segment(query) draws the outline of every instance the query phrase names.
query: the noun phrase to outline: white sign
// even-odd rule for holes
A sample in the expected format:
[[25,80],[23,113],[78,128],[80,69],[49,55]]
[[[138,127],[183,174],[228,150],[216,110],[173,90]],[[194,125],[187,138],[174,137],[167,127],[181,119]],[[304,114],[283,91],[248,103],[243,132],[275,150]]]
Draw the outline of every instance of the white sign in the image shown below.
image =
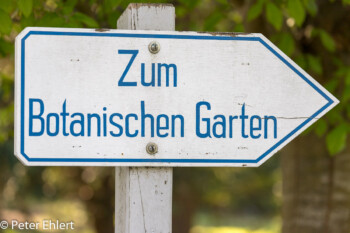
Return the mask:
[[[26,28],[16,39],[15,155],[26,165],[101,166],[258,166],[265,161],[337,104],[338,100],[328,92],[261,34],[213,34],[186,32],[103,30],[47,28]],[[159,53],[151,53],[148,47],[153,44],[160,47]]]

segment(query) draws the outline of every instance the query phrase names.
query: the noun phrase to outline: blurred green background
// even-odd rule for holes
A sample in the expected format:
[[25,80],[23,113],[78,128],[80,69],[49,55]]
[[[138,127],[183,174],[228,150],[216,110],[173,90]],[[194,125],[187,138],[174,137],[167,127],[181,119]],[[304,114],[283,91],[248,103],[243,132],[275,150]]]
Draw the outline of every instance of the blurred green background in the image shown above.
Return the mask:
[[[173,233],[255,233],[300,232],[337,233],[350,232],[350,160],[347,135],[350,131],[349,119],[350,113],[350,0],[314,0],[176,0],[170,1],[151,1],[155,3],[172,3],[176,8],[176,30],[192,31],[251,32],[262,33],[338,98],[341,103],[305,133],[259,168],[174,168]],[[40,221],[44,219],[59,219],[63,221],[75,221],[76,233],[114,233],[114,168],[84,167],[24,167],[13,154],[14,78],[14,41],[16,36],[24,27],[31,26],[87,28],[116,28],[116,21],[130,2],[118,0],[0,0],[0,207],[0,219],[27,221]],[[6,229],[5,233],[18,233]],[[148,1],[131,1],[135,3]]]

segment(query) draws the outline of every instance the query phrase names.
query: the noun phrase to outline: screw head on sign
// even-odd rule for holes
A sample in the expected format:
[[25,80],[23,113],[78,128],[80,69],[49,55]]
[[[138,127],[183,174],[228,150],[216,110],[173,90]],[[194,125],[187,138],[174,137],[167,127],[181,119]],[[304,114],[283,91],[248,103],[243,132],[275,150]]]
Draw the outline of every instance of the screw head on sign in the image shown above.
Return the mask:
[[146,145],[146,150],[148,154],[153,155],[157,153],[158,151],[158,147],[155,143],[151,142]]
[[158,42],[154,41],[153,41],[149,44],[148,48],[151,53],[155,54],[159,52],[160,50],[160,44]]

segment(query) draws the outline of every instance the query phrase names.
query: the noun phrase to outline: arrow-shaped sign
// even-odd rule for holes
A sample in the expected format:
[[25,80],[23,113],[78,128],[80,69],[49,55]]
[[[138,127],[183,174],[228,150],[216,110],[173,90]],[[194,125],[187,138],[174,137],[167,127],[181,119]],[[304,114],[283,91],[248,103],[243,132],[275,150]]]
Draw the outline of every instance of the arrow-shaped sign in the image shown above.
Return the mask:
[[338,100],[333,96],[261,34],[216,34],[184,32],[135,31],[43,28],[26,28],[16,39],[15,154],[27,165],[177,166],[258,166],[265,161],[337,104]]

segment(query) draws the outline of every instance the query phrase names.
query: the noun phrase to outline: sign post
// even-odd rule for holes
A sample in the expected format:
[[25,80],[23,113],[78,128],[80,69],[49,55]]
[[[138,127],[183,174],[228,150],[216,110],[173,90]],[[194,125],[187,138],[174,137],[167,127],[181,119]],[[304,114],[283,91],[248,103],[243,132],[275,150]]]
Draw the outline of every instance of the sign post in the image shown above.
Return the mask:
[[336,105],[339,101],[261,34],[175,32],[175,8],[170,4],[130,4],[117,22],[118,30],[97,29],[45,28],[26,28],[16,38],[15,93],[15,154],[26,166],[116,166],[116,233],[171,232],[173,167],[180,166],[225,167],[259,166],[303,131]]
[[[172,233],[172,199],[173,171],[173,167],[116,167],[115,172],[115,233],[134,233],[157,232]],[[170,4],[130,4],[118,20],[117,25],[117,29],[142,30],[164,30],[171,31],[175,30],[175,8]]]

